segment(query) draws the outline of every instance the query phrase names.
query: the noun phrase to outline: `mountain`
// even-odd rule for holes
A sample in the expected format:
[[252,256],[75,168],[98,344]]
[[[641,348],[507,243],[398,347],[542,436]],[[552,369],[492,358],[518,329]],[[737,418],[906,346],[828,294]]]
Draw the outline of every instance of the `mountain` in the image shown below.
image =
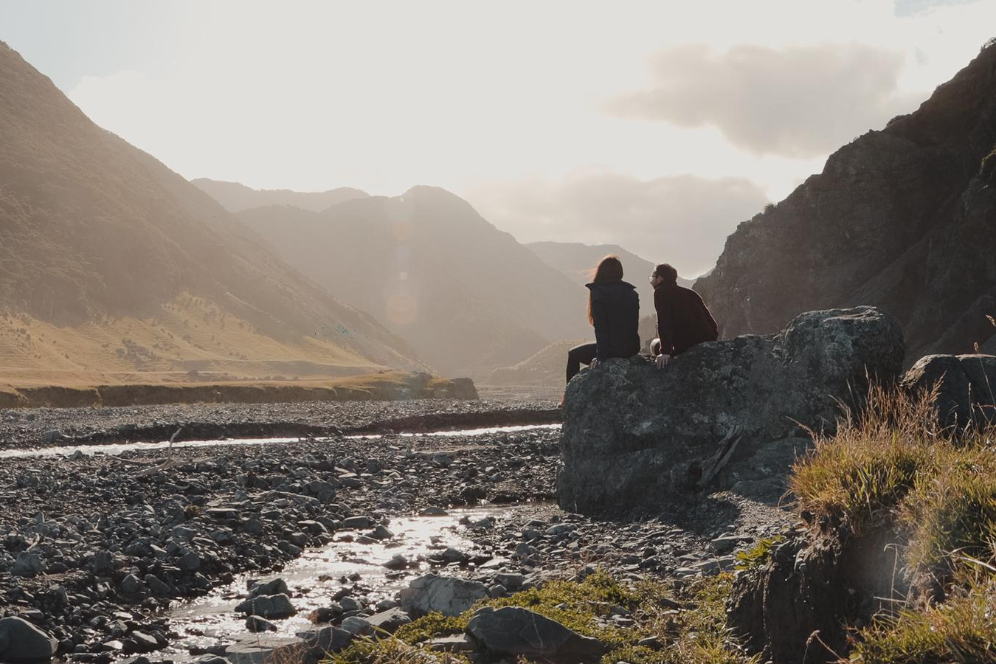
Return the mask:
[[941,86],[913,113],[892,119],[883,130],[868,132],[832,154],[821,173],[810,177],[782,202],[740,225],[729,239],[713,273],[697,281],[696,287],[712,310],[724,336],[775,332],[801,311],[864,304],[876,305],[896,316],[904,328],[908,364],[927,353],[971,353],[975,342],[985,343],[996,330],[985,316],[996,315],[996,88],[996,46],[990,45],[954,78]]
[[200,178],[190,182],[219,202],[229,212],[238,212],[250,208],[274,205],[292,205],[306,210],[320,211],[344,201],[369,197],[367,193],[355,188],[343,187],[321,192],[299,192],[288,190],[255,190],[239,183]]
[[467,202],[439,188],[418,186],[399,197],[354,199],[317,213],[286,206],[248,209],[237,216],[270,244],[278,253],[336,296],[369,311],[410,342],[420,356],[445,375],[487,376],[493,368],[516,363],[555,340],[591,335],[586,319],[586,291],[481,217]]
[[[595,267],[604,256],[611,254],[617,255],[623,264],[624,278],[637,287],[640,298],[641,314],[654,314],[653,297],[653,289],[649,283],[649,276],[657,265],[616,245],[588,245],[580,243],[541,241],[526,244],[541,260],[570,277],[575,282],[583,285],[591,281]],[[677,282],[684,287],[691,287],[692,281],[679,277]]]
[[285,264],[218,203],[152,157],[94,124],[44,76],[0,41],[0,360],[4,380],[80,380],[98,373],[120,377],[138,373],[172,375],[192,371],[217,371],[233,377],[352,374],[384,367],[425,368],[406,343],[367,314],[341,302]]

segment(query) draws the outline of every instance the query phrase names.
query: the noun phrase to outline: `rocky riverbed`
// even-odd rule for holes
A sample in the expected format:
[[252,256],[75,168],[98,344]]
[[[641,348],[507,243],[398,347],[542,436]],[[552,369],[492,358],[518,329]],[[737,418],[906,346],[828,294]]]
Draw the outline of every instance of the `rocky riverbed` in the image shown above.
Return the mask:
[[[42,629],[58,655],[72,661],[107,662],[142,653],[160,660],[224,653],[236,662],[231,635],[190,641],[192,626],[176,617],[190,598],[218,596],[230,601],[229,614],[245,597],[252,578],[275,579],[288,565],[316,552],[336,562],[363,561],[388,570],[382,574],[357,571],[285,590],[280,584],[255,592],[273,605],[265,609],[251,603],[244,609],[276,624],[287,612],[307,611],[317,627],[398,609],[395,590],[430,572],[477,581],[493,596],[600,567],[621,578],[688,578],[733,566],[732,554],[792,522],[779,508],[731,493],[699,496],[653,511],[595,519],[564,511],[554,504],[560,432],[554,427],[431,436],[402,435],[402,423],[421,431],[437,426],[511,424],[552,419],[548,402],[465,402],[338,403],[259,406],[185,406],[0,412],[0,437],[8,449],[65,445],[74,440],[87,445],[87,451],[52,457],[8,458],[0,463],[0,616],[18,620],[6,629]],[[194,423],[201,432],[238,432],[248,423],[273,436],[281,426],[314,427],[300,440],[269,445],[233,444],[101,454],[94,445],[105,440],[140,440]],[[423,545],[397,523],[420,516],[428,521],[419,528],[440,528]],[[454,523],[441,515],[482,505],[486,511]],[[356,546],[380,547],[378,556],[356,553]],[[357,437],[360,432],[394,431],[384,435]],[[447,532],[459,546],[443,546]]]

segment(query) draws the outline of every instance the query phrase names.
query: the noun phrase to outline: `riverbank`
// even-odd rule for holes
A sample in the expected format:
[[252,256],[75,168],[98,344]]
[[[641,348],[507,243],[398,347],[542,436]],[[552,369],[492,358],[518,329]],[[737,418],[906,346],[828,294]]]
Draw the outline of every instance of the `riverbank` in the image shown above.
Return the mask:
[[69,383],[65,384],[0,384],[0,408],[48,408],[108,407],[165,404],[230,403],[262,404],[294,402],[327,402],[439,398],[452,399],[478,399],[478,394],[470,378],[447,379],[423,373],[386,371],[332,379],[308,380],[273,380],[215,381],[191,380],[163,382],[129,382],[114,384]]
[[[122,452],[119,456],[78,453],[61,457],[5,459],[0,470],[0,496],[6,507],[0,518],[0,611],[35,623],[59,640],[59,652],[74,661],[105,662],[142,650],[164,653],[185,643],[169,611],[175,602],[220,592],[231,599],[230,612],[246,590],[240,573],[265,577],[313,550],[340,561],[354,554],[354,543],[377,541],[395,520],[485,505],[495,510],[491,517],[462,525],[460,550],[411,551],[394,562],[395,582],[404,583],[435,568],[460,577],[505,574],[530,586],[574,574],[593,565],[625,579],[694,577],[734,565],[733,548],[746,548],[787,524],[782,511],[728,493],[663,508],[651,519],[625,514],[611,520],[592,519],[561,510],[551,502],[559,457],[557,428],[418,436],[396,433],[372,437],[329,436],[271,445],[226,445]],[[428,417],[473,420],[480,425],[509,413],[545,415],[548,403],[419,401],[388,404],[288,404],[260,407],[218,406],[4,411],[1,433],[8,446],[35,447],[47,427],[75,440],[90,439],[86,452],[99,452],[92,434],[128,427],[133,431],[200,421],[227,427],[248,417],[258,425],[280,422],[347,430],[389,428],[387,423],[428,421]],[[348,596],[367,614],[388,599],[376,580],[362,574],[339,585],[339,596],[320,599],[330,610]],[[222,652],[232,641],[220,638],[186,653]],[[389,532],[386,546],[405,552],[406,534]]]

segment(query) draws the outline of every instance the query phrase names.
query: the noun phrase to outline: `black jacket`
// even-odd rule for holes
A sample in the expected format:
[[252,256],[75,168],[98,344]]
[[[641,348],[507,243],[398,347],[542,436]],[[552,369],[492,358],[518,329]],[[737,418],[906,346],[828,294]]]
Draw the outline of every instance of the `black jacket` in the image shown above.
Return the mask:
[[634,286],[624,281],[620,280],[586,284],[591,293],[591,308],[597,347],[597,359],[601,361],[610,358],[625,358],[638,354],[641,346],[638,330],[639,322],[639,298]]
[[699,343],[718,340],[718,325],[699,295],[693,290],[672,284],[659,285],[654,292],[655,307],[657,315],[657,330],[661,345],[660,353],[667,355],[677,355]]

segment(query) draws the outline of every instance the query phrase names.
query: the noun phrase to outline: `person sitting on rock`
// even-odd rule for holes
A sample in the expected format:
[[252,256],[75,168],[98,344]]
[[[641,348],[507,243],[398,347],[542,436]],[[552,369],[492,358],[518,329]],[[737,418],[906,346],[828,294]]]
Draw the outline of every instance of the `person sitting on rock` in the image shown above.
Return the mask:
[[595,270],[592,282],[585,285],[589,290],[588,319],[594,330],[596,342],[576,346],[569,351],[566,374],[567,383],[580,371],[581,364],[588,364],[594,369],[600,362],[610,358],[628,358],[640,352],[640,341],[638,332],[639,318],[639,298],[634,286],[622,280],[624,268],[616,255],[606,255],[599,263]]
[[677,271],[671,265],[665,263],[657,265],[649,280],[654,288],[654,301],[657,317],[657,330],[658,338],[651,342],[651,353],[658,368],[666,366],[673,358],[699,343],[718,340],[718,326],[711,313],[699,295],[693,290],[677,285]]

